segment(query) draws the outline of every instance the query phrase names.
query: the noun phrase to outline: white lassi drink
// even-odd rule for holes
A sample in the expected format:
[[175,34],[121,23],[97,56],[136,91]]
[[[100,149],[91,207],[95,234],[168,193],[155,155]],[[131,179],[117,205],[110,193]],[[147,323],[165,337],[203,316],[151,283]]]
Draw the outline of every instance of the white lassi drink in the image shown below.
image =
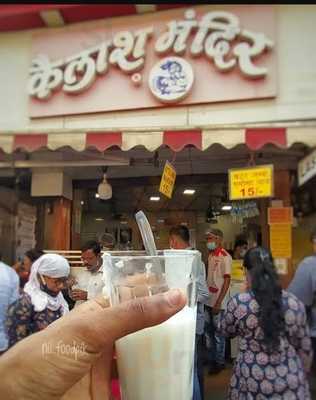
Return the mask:
[[199,252],[190,250],[166,250],[158,252],[158,256],[135,255],[133,253],[103,254],[104,266],[104,280],[106,292],[110,297],[112,306],[139,297],[150,296],[176,288],[183,290],[187,297],[187,304],[182,310],[160,325],[142,330],[122,338],[116,342],[116,348],[119,378],[123,400],[192,400],[193,394],[193,375],[196,320],[196,273],[199,260]]
[[129,335],[117,341],[116,346],[119,376],[123,400],[191,400],[193,396],[193,373],[195,338],[196,316],[196,307],[192,308],[187,306],[168,320],[161,324]]

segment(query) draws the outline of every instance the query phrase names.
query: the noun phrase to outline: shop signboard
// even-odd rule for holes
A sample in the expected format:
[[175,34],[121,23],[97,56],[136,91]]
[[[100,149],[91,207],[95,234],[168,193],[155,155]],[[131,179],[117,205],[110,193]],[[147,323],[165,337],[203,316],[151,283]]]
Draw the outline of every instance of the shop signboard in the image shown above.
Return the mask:
[[271,224],[270,227],[270,246],[273,258],[278,259],[290,259],[292,256],[292,224]]
[[293,224],[293,208],[291,207],[269,207],[268,210],[268,223],[269,225],[274,224]]
[[196,104],[253,99],[273,98],[277,95],[276,34],[276,14],[274,5],[200,5],[192,7],[134,16],[115,18],[62,28],[41,30],[32,35],[31,63],[26,84],[30,103],[30,118],[125,110],[136,110],[173,104]]
[[303,185],[305,183],[316,175],[316,150],[313,151],[313,152],[303,159],[298,163],[298,182],[299,186]]
[[175,169],[171,163],[167,161],[165,165],[159,188],[159,192],[163,194],[170,199],[171,199],[175,183],[176,177],[176,171]]
[[271,197],[273,196],[274,188],[274,182],[273,165],[264,165],[260,166],[249,167],[238,169],[229,169],[229,194],[230,200],[241,200],[258,198]]

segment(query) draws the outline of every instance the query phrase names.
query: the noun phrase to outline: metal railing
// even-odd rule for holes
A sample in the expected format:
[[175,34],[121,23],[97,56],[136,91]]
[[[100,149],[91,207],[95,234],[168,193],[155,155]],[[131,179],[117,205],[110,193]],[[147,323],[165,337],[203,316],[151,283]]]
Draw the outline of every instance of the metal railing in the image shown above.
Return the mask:
[[[66,258],[69,263],[70,267],[83,267],[83,264],[81,258],[81,250],[53,250],[47,249],[42,251],[44,251],[44,253],[49,253],[58,254]],[[141,255],[145,255],[145,251],[133,251],[133,254],[141,256]],[[122,253],[122,251],[106,251],[109,253],[113,255],[118,255]],[[103,251],[100,253],[103,254]]]
[[70,267],[83,267],[83,264],[81,258],[81,250],[47,250],[49,249],[43,251],[46,253],[49,253],[58,254],[66,258],[69,263]]

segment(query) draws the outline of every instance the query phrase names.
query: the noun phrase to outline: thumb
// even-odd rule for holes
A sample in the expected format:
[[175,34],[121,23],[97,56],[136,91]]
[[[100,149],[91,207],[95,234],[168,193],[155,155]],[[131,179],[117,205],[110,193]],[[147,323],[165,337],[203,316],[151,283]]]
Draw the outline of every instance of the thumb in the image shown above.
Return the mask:
[[149,297],[142,297],[123,303],[116,307],[108,308],[103,314],[100,319],[100,326],[108,324],[108,337],[101,336],[100,341],[101,346],[105,344],[110,340],[112,342],[126,335],[142,329],[162,323],[182,309],[186,303],[186,297],[180,289],[174,289],[167,292]]
[[55,322],[51,327],[57,328],[63,338],[78,338],[87,345],[87,350],[90,354],[102,352],[105,346],[113,344],[118,339],[126,335],[139,330],[162,323],[183,308],[186,303],[186,297],[180,289],[174,289],[167,292],[149,297],[142,297],[131,300],[112,307],[102,298],[90,301],[78,307],[70,313],[57,325],[59,321]]

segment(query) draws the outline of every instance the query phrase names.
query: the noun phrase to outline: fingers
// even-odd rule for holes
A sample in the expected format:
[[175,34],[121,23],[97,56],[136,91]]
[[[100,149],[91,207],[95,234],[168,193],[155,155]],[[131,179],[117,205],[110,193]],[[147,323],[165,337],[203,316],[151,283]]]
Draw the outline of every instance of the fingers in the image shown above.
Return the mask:
[[70,294],[71,298],[76,301],[79,300],[85,300],[87,297],[87,293],[84,291],[80,289],[73,289]]
[[[152,294],[156,294],[153,291],[155,286],[161,288],[159,285],[159,280],[156,275],[152,274],[148,275],[143,273],[139,273],[131,276],[125,277],[124,281],[124,285],[121,285],[118,289],[120,298],[122,302],[130,300],[139,297],[145,297],[150,295],[150,289]],[[161,293],[161,289],[157,293]]]
[[75,301],[79,300],[78,299],[78,297],[75,293],[71,292],[70,295],[71,299]]

